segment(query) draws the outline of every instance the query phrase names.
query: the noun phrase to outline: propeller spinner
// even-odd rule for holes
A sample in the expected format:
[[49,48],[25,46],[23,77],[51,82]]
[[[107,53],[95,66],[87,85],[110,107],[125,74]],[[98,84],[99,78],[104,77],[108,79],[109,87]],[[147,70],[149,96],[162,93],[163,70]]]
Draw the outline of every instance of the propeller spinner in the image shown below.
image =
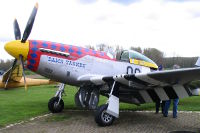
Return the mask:
[[7,79],[5,85],[5,89],[8,83],[14,67],[15,67],[17,60],[20,60],[23,70],[23,75],[24,79],[25,91],[27,88],[26,81],[26,77],[24,71],[24,62],[27,58],[28,53],[29,49],[29,42],[25,40],[27,40],[31,32],[37,12],[38,8],[38,4],[36,3],[33,9],[28,21],[25,29],[23,35],[22,40],[21,38],[21,34],[20,30],[19,25],[16,19],[14,21],[14,29],[15,41],[7,42],[9,43],[5,44],[4,49],[11,55],[12,55],[15,59],[12,65],[10,73]]

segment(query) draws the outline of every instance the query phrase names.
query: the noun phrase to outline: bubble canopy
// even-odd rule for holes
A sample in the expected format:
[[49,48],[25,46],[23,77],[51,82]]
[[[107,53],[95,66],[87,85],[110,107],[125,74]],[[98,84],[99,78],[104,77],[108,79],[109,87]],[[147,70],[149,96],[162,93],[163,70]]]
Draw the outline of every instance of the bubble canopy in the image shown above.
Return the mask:
[[121,61],[125,61],[129,62],[130,60],[131,59],[145,62],[153,64],[156,66],[157,66],[156,63],[149,58],[138,52],[131,50],[125,50],[123,51],[122,51],[120,55],[120,59]]

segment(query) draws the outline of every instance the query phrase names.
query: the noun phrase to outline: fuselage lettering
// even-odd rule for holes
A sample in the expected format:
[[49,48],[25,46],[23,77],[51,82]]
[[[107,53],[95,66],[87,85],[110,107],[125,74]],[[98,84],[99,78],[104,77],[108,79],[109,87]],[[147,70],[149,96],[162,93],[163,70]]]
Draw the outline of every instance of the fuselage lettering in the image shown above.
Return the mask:
[[139,68],[135,68],[135,73],[141,73],[141,72]]
[[54,57],[48,56],[48,62],[55,64],[61,64],[65,65],[72,66],[80,68],[85,68],[86,64],[79,62],[65,59]]
[[127,69],[127,74],[133,74],[133,68],[130,66],[128,66]]
[[130,66],[127,66],[127,72],[125,73],[129,74],[140,73],[141,72],[139,68],[132,69],[134,68]]

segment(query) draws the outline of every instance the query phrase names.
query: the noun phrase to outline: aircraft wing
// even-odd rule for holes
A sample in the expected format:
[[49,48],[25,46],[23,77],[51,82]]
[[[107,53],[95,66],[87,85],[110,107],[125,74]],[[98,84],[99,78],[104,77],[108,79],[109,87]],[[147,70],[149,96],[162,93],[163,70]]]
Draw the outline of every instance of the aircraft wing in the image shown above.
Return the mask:
[[117,81],[125,85],[131,86],[133,82],[133,84],[137,84],[147,88],[154,86],[158,86],[162,87],[165,86],[169,86],[177,84],[185,84],[195,80],[200,80],[200,67],[195,67],[197,68],[190,68],[178,69],[170,70],[158,71],[146,73],[127,74],[117,75],[113,76],[97,75],[85,75],[79,78],[78,80],[87,82],[89,81],[97,85],[100,85],[107,82],[112,81]]
[[159,86],[163,87],[164,86],[171,86],[177,84],[181,84],[183,85],[195,80],[199,80],[200,78],[200,69],[198,66],[197,68],[193,68],[177,69],[171,70],[159,71],[147,73],[140,73],[129,75],[124,75],[125,80],[134,81],[138,80],[136,81],[143,83],[147,85]]
[[[195,67],[197,68],[192,68],[176,69],[172,70],[158,71],[146,73],[126,74],[111,76],[97,75],[99,76],[91,76],[88,80],[94,84],[97,85],[105,84],[106,83],[116,81],[119,83],[120,88],[120,92],[119,92],[122,98],[128,98],[124,100],[136,99],[133,101],[138,104],[142,103],[153,102],[157,101],[158,100],[165,100],[178,98],[182,98],[194,95],[198,95],[196,94],[200,92],[195,90],[198,88],[191,88],[190,86],[190,82],[192,81],[199,80],[200,78],[200,67]],[[87,79],[83,79],[81,80],[85,80]]]

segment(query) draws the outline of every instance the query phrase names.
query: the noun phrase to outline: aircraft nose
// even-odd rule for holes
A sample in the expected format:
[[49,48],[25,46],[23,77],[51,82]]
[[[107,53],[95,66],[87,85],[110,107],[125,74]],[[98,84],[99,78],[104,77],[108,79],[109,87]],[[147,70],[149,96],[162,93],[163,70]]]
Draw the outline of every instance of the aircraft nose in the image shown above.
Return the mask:
[[25,43],[21,43],[21,41],[19,40],[14,40],[16,41],[12,41],[5,44],[4,49],[12,56],[17,59],[19,59],[19,56],[22,55],[24,60],[28,59],[27,58],[27,57],[29,50],[29,43],[27,40]]

